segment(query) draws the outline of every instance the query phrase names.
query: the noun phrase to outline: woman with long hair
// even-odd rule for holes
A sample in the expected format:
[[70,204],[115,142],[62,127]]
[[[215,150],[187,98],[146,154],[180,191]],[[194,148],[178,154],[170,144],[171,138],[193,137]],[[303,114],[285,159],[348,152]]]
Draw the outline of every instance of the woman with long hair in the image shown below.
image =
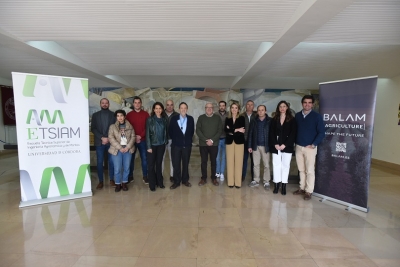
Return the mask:
[[155,191],[156,186],[164,189],[165,187],[163,183],[162,168],[162,163],[166,145],[168,143],[167,132],[167,119],[164,114],[164,108],[163,103],[157,102],[152,105],[152,111],[150,117],[146,121],[146,135],[147,157],[148,171],[149,187],[151,191]]
[[110,125],[108,134],[108,138],[110,143],[110,147],[108,151],[111,155],[112,160],[114,165],[114,174],[116,187],[114,192],[124,191],[128,190],[127,184],[132,154],[135,150],[135,132],[131,124],[126,120],[125,121],[126,113],[124,110],[118,110],[114,112],[116,120],[115,124]]
[[245,140],[244,136],[245,128],[245,118],[239,115],[240,107],[239,103],[232,103],[230,107],[230,111],[228,116],[225,120],[225,124],[224,129],[226,133],[226,148],[227,170],[227,185],[232,189],[235,185],[237,189],[241,187],[242,179],[242,171],[244,151],[244,144]]
[[269,144],[272,155],[273,171],[273,181],[275,185],[273,193],[277,194],[279,190],[280,184],[282,184],[281,194],[286,196],[286,185],[288,182],[291,158],[294,151],[294,146],[296,134],[296,123],[290,109],[290,105],[285,101],[280,101],[277,106],[276,111],[270,126]]

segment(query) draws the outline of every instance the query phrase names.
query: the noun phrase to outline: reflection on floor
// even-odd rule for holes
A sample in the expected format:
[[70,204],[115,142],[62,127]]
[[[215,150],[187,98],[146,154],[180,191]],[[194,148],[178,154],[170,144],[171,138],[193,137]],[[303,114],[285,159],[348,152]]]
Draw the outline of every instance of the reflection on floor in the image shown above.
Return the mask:
[[[400,177],[398,173],[372,166],[369,204],[371,211],[367,214],[353,210],[347,213],[342,206],[331,203],[320,203],[316,197],[307,202],[291,194],[284,196],[259,188],[244,186],[240,189],[229,189],[225,183],[217,187],[209,183],[202,187],[197,186],[200,175],[200,160],[198,150],[194,148],[190,168],[192,188],[182,186],[170,191],[169,170],[164,173],[166,189],[161,189],[151,192],[141,179],[140,170],[135,170],[135,181],[129,185],[129,191],[116,193],[107,185],[104,189],[95,191],[93,197],[65,202],[19,209],[20,193],[17,153],[0,153],[0,266],[136,266],[172,266],[176,267],[205,266],[394,266],[400,266]],[[92,173],[93,189],[97,184],[96,173]],[[295,190],[297,185],[288,185],[289,191]]]

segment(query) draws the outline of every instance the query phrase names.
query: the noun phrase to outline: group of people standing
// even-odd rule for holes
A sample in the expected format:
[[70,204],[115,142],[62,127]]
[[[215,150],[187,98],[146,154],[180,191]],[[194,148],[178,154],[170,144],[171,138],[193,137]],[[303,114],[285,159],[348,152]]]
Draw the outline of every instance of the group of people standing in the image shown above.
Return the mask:
[[[302,100],[303,109],[293,117],[289,104],[285,101],[280,101],[272,118],[268,116],[266,106],[260,104],[254,113],[254,102],[250,100],[246,102],[246,111],[240,115],[240,105],[235,102],[230,105],[229,114],[226,110],[226,101],[219,101],[219,111],[214,114],[214,105],[210,103],[205,104],[205,113],[199,117],[196,123],[196,133],[199,139],[199,147],[201,159],[201,179],[198,185],[203,187],[207,182],[207,166],[210,158],[212,184],[216,186],[225,179],[225,166],[227,171],[227,186],[240,188],[246,177],[248,157],[251,159],[251,180],[249,187],[258,187],[261,181],[260,168],[262,160],[264,166],[263,179],[263,187],[268,188],[271,177],[270,168],[270,155],[272,154],[274,192],[276,195],[281,187],[281,194],[285,195],[292,155],[296,150],[296,159],[300,176],[300,188],[293,193],[297,195],[304,195],[305,200],[311,199],[315,179],[314,170],[317,147],[325,135],[322,117],[312,110],[314,100],[311,95],[305,95]],[[110,185],[114,187],[116,192],[129,190],[127,184],[133,180],[133,176],[135,153],[139,150],[142,166],[143,182],[149,185],[150,191],[155,191],[156,187],[165,188],[163,181],[164,159],[167,150],[171,160],[170,189],[177,189],[181,184],[191,188],[189,180],[189,164],[192,147],[192,141],[195,130],[195,123],[193,117],[187,114],[188,105],[183,102],[179,104],[179,113],[174,111],[174,104],[172,100],[166,101],[166,109],[161,102],[154,103],[150,115],[142,109],[142,100],[136,96],[133,101],[134,110],[126,114],[124,110],[118,110],[113,113],[108,109],[109,101],[104,97],[100,102],[101,110],[93,114],[91,128],[95,138],[99,184],[96,189],[102,189],[104,185],[103,170],[103,162],[105,151],[109,152],[109,167]]]

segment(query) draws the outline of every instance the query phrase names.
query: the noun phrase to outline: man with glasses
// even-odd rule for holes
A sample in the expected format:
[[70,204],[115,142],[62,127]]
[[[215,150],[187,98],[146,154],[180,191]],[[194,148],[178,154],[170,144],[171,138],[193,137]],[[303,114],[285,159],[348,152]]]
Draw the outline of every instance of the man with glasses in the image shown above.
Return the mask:
[[174,178],[173,185],[171,185],[170,189],[175,189],[180,186],[181,183],[187,187],[191,187],[189,180],[189,164],[192,147],[192,140],[194,133],[194,121],[193,116],[187,115],[188,106],[185,102],[181,102],[179,106],[179,115],[172,117],[168,131],[172,141],[171,149],[172,159],[174,169],[173,178]]
[[199,146],[201,158],[201,171],[202,173],[201,180],[198,185],[201,186],[205,185],[207,182],[207,171],[208,155],[210,155],[211,167],[211,175],[212,183],[216,186],[220,185],[219,184],[215,176],[216,172],[216,159],[218,151],[219,139],[222,131],[222,127],[221,118],[213,113],[213,103],[207,103],[205,107],[205,114],[199,116],[196,126],[196,133],[199,139]]
[[315,160],[317,152],[317,145],[321,142],[325,135],[325,130],[322,117],[320,114],[312,110],[314,102],[313,96],[309,95],[305,95],[302,99],[302,111],[296,113],[295,118],[297,125],[296,148],[296,160],[300,176],[300,188],[292,193],[295,195],[304,195],[304,200],[310,200],[314,189],[315,177]]

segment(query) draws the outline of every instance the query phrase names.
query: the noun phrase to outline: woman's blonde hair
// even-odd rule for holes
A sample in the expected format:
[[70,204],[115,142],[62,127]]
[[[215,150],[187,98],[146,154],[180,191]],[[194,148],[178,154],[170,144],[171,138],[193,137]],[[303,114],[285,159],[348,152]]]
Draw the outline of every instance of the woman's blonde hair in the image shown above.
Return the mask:
[[233,102],[230,106],[230,110],[229,113],[228,118],[232,118],[232,114],[231,110],[233,105],[237,106],[238,108],[238,112],[236,117],[237,119],[240,115],[240,110],[241,108],[239,103],[234,102],[234,104]]

